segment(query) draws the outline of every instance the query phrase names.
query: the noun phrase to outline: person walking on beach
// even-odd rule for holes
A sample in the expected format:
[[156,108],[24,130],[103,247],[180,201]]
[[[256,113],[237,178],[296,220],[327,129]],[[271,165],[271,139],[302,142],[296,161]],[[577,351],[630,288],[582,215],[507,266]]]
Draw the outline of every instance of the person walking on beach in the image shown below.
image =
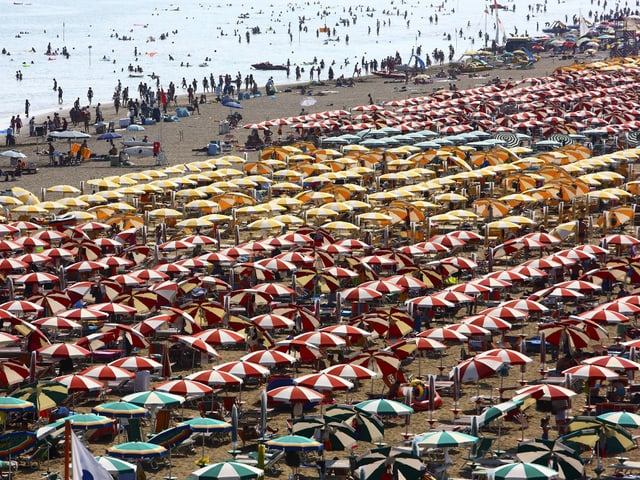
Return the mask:
[[30,103],[28,99],[25,99],[25,110],[24,108],[25,113],[25,117],[28,117],[29,115],[29,113]]
[[61,104],[63,103],[63,91],[61,87],[58,87],[58,103]]
[[88,102],[89,100],[89,105],[91,105],[92,104],[93,92],[92,88],[90,86],[87,93]]

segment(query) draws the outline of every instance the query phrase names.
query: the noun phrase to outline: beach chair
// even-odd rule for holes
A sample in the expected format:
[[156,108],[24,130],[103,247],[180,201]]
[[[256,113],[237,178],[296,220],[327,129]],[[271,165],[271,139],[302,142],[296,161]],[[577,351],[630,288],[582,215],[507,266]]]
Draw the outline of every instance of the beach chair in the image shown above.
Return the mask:
[[128,424],[124,427],[127,434],[127,438],[128,442],[142,441],[142,434],[140,424],[140,420],[137,418],[129,419]]
[[284,456],[286,452],[279,450],[275,451],[269,455],[267,455],[267,461],[265,462],[264,469],[265,474],[268,474],[273,476],[277,476],[282,473],[282,469],[277,465]]
[[495,440],[495,437],[481,437],[472,447],[470,451],[469,457],[465,461],[465,466],[467,463],[471,463],[472,467],[478,465],[478,464],[483,465],[481,464],[491,463],[491,459],[487,458],[484,458],[487,454],[491,452],[491,448]]
[[168,428],[170,423],[171,417],[171,411],[168,409],[162,409],[157,412],[154,433],[158,433]]
[[48,455],[49,445],[45,443],[39,446],[33,451],[29,454],[18,457],[18,464],[31,469],[35,468],[39,469],[41,463],[46,461]]

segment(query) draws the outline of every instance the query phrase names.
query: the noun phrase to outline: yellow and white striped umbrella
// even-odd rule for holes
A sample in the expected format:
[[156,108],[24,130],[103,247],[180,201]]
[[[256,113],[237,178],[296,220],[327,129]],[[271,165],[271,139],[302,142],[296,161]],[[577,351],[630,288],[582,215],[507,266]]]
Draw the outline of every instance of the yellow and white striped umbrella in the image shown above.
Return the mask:
[[202,217],[198,218],[192,218],[183,220],[177,223],[176,226],[182,228],[205,228],[212,227],[215,223]]
[[183,214],[177,210],[169,208],[160,208],[153,210],[149,211],[149,216],[156,218],[178,218],[183,216]]

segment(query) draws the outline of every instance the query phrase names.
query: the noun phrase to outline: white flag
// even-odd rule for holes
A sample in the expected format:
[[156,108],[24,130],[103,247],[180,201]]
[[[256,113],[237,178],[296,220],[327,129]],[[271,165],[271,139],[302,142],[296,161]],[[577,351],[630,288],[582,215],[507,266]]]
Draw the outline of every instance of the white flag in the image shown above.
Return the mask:
[[82,443],[77,437],[73,431],[71,431],[72,474],[73,480],[114,480],[111,475],[94,457],[91,453]]

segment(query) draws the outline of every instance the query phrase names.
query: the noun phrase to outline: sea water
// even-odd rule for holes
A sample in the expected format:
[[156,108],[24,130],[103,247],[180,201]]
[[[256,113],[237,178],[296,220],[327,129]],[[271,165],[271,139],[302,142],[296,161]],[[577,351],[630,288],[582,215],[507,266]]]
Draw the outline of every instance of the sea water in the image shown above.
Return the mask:
[[[261,90],[271,76],[277,85],[295,82],[295,65],[304,69],[300,82],[309,82],[313,60],[326,64],[320,78],[326,81],[328,68],[332,65],[336,77],[350,77],[361,62],[399,54],[405,64],[420,47],[422,58],[436,49],[442,50],[448,60],[450,45],[457,60],[465,51],[481,49],[485,44],[479,33],[489,32],[491,39],[495,38],[496,20],[486,3],[469,0],[423,1],[373,0],[361,3],[321,1],[298,2],[282,0],[232,2],[132,0],[66,1],[32,0],[4,2],[0,25],[0,48],[8,52],[1,55],[2,97],[0,104],[0,129],[6,128],[12,115],[24,116],[25,98],[30,102],[30,116],[58,110],[64,117],[78,97],[81,105],[88,105],[87,92],[90,86],[94,93],[93,104],[110,102],[118,80],[135,99],[139,82],[156,83],[155,74],[164,90],[173,80],[179,97],[187,94],[181,87],[183,77],[189,83],[196,78],[201,92],[203,77],[240,73],[243,78],[251,72]],[[546,22],[571,20],[574,14],[602,11],[600,7],[584,0],[500,0],[507,9],[498,11],[504,34],[541,34]],[[289,75],[284,71],[255,71],[249,65],[265,61],[275,64],[292,64]],[[58,104],[58,93],[53,91],[54,78],[63,91],[63,102]],[[142,70],[130,77],[129,65]],[[60,53],[64,46],[69,51],[68,59]],[[330,34],[317,32],[326,26]],[[50,44],[52,55],[45,54]],[[23,79],[15,78],[20,71]]]

